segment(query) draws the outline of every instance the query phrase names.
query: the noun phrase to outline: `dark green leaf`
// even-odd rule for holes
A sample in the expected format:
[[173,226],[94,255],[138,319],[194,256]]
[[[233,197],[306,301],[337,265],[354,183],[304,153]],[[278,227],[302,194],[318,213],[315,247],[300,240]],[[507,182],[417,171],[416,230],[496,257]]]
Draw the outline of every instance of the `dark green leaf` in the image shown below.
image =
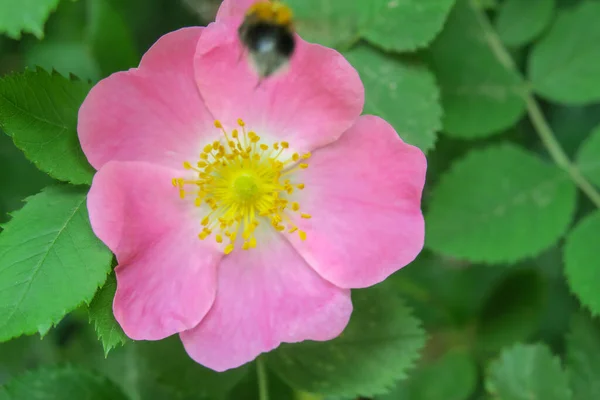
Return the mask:
[[95,329],[98,336],[102,343],[104,349],[105,355],[108,355],[109,351],[114,348],[127,342],[127,337],[114,317],[112,305],[116,290],[116,279],[114,273],[111,273],[102,287],[96,294],[89,307],[89,314],[90,322],[94,323]]
[[522,95],[523,91],[523,83],[517,74],[506,69],[497,59],[486,42],[484,33],[468,0],[458,0],[442,32],[431,46],[431,61],[441,88],[444,113],[443,123],[444,129],[449,135],[469,139],[485,137],[501,131],[515,124],[524,113],[525,105]]
[[546,163],[526,151],[508,143],[489,147],[482,150],[473,150],[455,164],[440,180],[431,195],[431,201],[426,217],[426,246],[445,255],[466,259],[491,263],[510,262],[537,255],[555,243],[563,234],[571,222],[576,206],[576,189],[564,172],[557,167]]
[[385,119],[394,126],[399,135],[403,140],[420,148],[425,152],[434,146],[437,131],[441,128],[441,118],[442,112],[439,102],[439,93],[433,76],[425,67],[401,62],[392,56],[387,56],[366,45],[355,48],[345,54],[349,60],[361,75],[366,91],[366,97],[364,113],[377,115]]
[[77,184],[90,184],[94,171],[87,161],[80,147],[76,127],[78,110],[90,88],[90,84],[79,81],[72,81],[55,73],[51,74],[39,69],[35,71],[27,71],[22,74],[7,75],[0,80],[0,125],[6,133],[12,137],[14,142],[37,167],[55,178]]
[[486,388],[497,400],[569,400],[573,397],[568,386],[567,377],[561,366],[559,359],[553,355],[547,347],[541,344],[529,345],[518,344],[501,352],[501,356],[490,365],[486,381]]
[[63,367],[61,368],[48,368],[29,372],[12,380],[0,389],[0,400],[124,400],[128,400],[120,388],[107,379],[92,372],[74,367]]
[[573,394],[573,400],[587,400],[600,398],[600,380],[597,379],[600,374],[600,359],[597,354],[600,354],[600,324],[582,313],[573,318],[570,331],[567,337],[567,372]]
[[595,184],[600,187],[600,125],[593,130],[593,131],[589,137],[582,143],[577,155],[577,165],[583,174]]
[[354,291],[352,297],[354,305],[354,310],[350,323],[339,337],[327,342],[319,342],[307,341],[295,344],[284,344],[266,356],[270,368],[280,375],[282,379],[298,390],[335,396],[369,396],[386,393],[395,382],[406,377],[407,370],[412,367],[425,340],[425,334],[421,328],[419,321],[412,316],[411,312],[397,296],[380,287]]
[[0,342],[24,334],[46,331],[66,314],[82,303],[91,301],[96,290],[104,281],[110,268],[111,253],[94,235],[91,229],[86,208],[86,191],[81,188],[62,186],[48,188],[41,193],[30,198],[24,208],[14,214],[13,219],[5,225],[5,229],[0,235]]

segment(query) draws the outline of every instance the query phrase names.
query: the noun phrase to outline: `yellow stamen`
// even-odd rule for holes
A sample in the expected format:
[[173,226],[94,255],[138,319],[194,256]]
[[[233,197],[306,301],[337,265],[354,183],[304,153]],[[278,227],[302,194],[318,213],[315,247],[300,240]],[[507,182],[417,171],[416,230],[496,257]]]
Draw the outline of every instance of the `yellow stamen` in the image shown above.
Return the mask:
[[[200,220],[201,231],[197,236],[203,241],[215,232],[214,240],[218,244],[223,244],[224,254],[229,254],[238,246],[245,250],[257,247],[257,239],[255,235],[260,226],[270,226],[278,231],[292,234],[297,232],[301,240],[306,240],[307,234],[291,223],[290,212],[299,212],[300,204],[288,197],[297,189],[303,189],[305,184],[292,184],[293,174],[308,167],[307,163],[297,163],[310,157],[310,153],[281,156],[285,150],[290,148],[290,143],[283,141],[274,143],[270,146],[261,142],[261,137],[251,130],[247,130],[245,122],[239,118],[236,123],[242,130],[232,129],[229,135],[220,121],[214,121],[214,125],[220,132],[221,140],[214,140],[205,144],[197,162],[183,161],[183,168],[195,174],[195,178],[175,178],[171,181],[173,186],[178,189],[180,198],[185,199],[186,195],[193,196],[193,204],[206,212]],[[300,213],[301,218],[309,219],[312,215],[305,213]],[[241,236],[240,242],[235,243],[239,231]]]

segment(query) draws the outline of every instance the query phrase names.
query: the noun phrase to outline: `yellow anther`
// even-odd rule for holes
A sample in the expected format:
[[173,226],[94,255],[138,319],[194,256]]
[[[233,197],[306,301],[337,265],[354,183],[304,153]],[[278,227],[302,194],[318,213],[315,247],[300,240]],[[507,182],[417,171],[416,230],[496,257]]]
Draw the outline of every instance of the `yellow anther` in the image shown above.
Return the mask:
[[214,122],[214,126],[219,129],[223,128],[223,126],[219,120],[215,120]]
[[197,163],[197,167],[200,168],[204,168],[208,166],[207,162],[203,161],[201,161]]
[[205,153],[210,153],[212,150],[212,144],[208,144],[204,146],[203,151]]
[[305,219],[310,219],[311,217],[311,215],[309,214],[303,213],[302,212],[301,217]]
[[302,182],[301,184],[297,184],[296,187],[301,190],[304,189],[305,186]]
[[250,238],[249,242],[250,248],[256,248],[257,244],[257,241],[255,237],[251,237],[253,238]]
[[298,153],[294,153],[292,156],[292,160],[295,162],[297,162],[300,158],[299,154]]
[[299,229],[295,226],[291,227],[288,231],[289,234],[290,232],[290,234],[295,232]]
[[234,129],[232,132],[232,134],[231,134],[233,138],[238,138],[239,134],[237,130]]
[[268,148],[268,145],[264,144],[260,144],[260,146],[259,146],[261,150],[265,151],[268,150],[269,146]]
[[307,237],[307,236],[306,232],[299,230],[301,231],[298,231],[299,236],[302,241],[305,241]]
[[302,155],[303,160],[304,159],[309,159],[311,157],[311,153],[309,152],[308,152]]
[[234,247],[234,245],[232,244],[230,244],[225,247],[224,252],[226,255],[231,253],[233,251]]
[[207,238],[209,234],[207,232],[203,231],[198,235],[201,240],[203,240]]
[[300,164],[299,165],[301,169],[306,169],[308,168],[308,164],[304,163],[302,163]]
[[192,166],[189,162],[185,161],[183,164],[184,169],[188,170],[192,168]]
[[284,141],[281,142],[281,147],[285,149],[289,148],[289,143]]
[[245,122],[241,119],[238,119],[237,122],[240,127],[244,127],[245,126]]
[[244,251],[245,250],[249,250],[250,246],[249,242],[244,242],[242,247]]
[[273,145],[273,147],[275,150],[279,150],[279,143],[275,142]]
[[215,239],[217,243],[221,243],[223,242],[223,238],[222,235],[218,234],[215,237]]
[[173,178],[172,181],[172,185],[175,187],[179,186],[178,185],[178,180],[177,178]]
[[292,209],[293,211],[297,211],[301,208],[300,207],[299,203],[295,202],[293,202],[292,205]]
[[203,218],[201,222],[201,225],[206,226],[208,225],[209,221],[209,216],[207,216]]

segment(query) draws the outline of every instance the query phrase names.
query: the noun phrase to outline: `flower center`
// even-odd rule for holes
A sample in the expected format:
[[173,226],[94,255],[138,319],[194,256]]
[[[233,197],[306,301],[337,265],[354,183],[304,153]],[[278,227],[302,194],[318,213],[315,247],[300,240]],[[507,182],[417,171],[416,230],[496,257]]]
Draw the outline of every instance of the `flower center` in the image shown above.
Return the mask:
[[310,214],[300,213],[300,205],[289,198],[296,189],[303,190],[305,184],[292,181],[296,171],[308,168],[306,161],[311,153],[302,154],[294,153],[285,159],[280,159],[289,147],[287,142],[276,142],[270,146],[261,142],[261,138],[252,131],[247,132],[244,123],[241,119],[237,121],[242,133],[235,129],[228,134],[218,120],[214,124],[222,133],[222,139],[206,145],[195,166],[186,160],[183,164],[184,169],[194,171],[195,179],[174,178],[171,183],[179,189],[180,198],[184,199],[189,195],[195,196],[194,203],[196,207],[208,206],[209,211],[201,220],[202,230],[198,236],[202,241],[214,234],[214,240],[218,243],[229,242],[224,249],[225,254],[232,253],[239,231],[243,238],[242,248],[246,250],[257,246],[255,231],[262,224],[267,223],[279,231],[286,231],[291,234],[297,232],[302,241],[306,239],[306,233],[298,228],[292,221],[290,213],[299,213],[302,218],[311,218]]

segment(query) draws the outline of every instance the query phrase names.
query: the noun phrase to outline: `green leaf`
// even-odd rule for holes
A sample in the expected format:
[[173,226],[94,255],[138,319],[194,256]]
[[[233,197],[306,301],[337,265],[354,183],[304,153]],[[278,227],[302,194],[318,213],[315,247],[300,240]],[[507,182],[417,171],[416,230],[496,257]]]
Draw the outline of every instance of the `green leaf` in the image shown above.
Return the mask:
[[25,64],[31,68],[40,67],[48,71],[55,70],[64,76],[68,76],[72,74],[82,79],[96,81],[100,76],[100,72],[96,61],[91,54],[87,45],[79,41],[73,40],[58,40],[50,37],[42,41],[34,44],[25,54]]
[[473,357],[466,352],[458,350],[453,350],[432,362],[420,367],[406,380],[401,382],[393,391],[386,395],[376,397],[375,400],[396,400],[400,399],[421,400],[468,400],[475,391],[477,384],[477,366]]
[[510,127],[522,117],[526,106],[522,97],[523,83],[517,73],[507,70],[497,59],[486,42],[484,32],[479,24],[474,10],[470,5],[468,0],[458,0],[442,32],[431,46],[430,55],[432,65],[441,86],[442,102],[444,110],[443,126],[446,133],[459,138],[471,139],[489,136]]
[[600,374],[600,359],[597,354],[600,354],[600,324],[596,321],[592,320],[581,312],[573,318],[571,325],[570,331],[566,338],[567,352],[567,372],[573,394],[573,400],[587,400],[600,398],[600,381],[597,379]]
[[44,37],[43,30],[44,24],[51,12],[55,10],[58,4],[59,0],[22,0],[17,3],[13,0],[0,0],[0,34],[5,33],[10,37],[14,39],[21,39],[21,32],[31,33],[40,39]]
[[371,0],[372,8],[371,17],[362,31],[362,36],[373,44],[386,50],[399,52],[416,50],[429,44],[440,31],[455,0]]
[[582,143],[577,155],[577,166],[588,179],[600,187],[600,125],[594,129],[589,137]]
[[573,397],[568,386],[567,377],[561,367],[560,360],[552,354],[546,346],[541,344],[527,345],[518,344],[503,351],[498,359],[490,365],[486,381],[486,390],[499,400],[569,400]]
[[375,287],[370,289],[353,291],[352,296],[354,310],[349,325],[339,337],[327,342],[319,342],[307,341],[295,344],[283,344],[276,350],[268,354],[266,359],[270,368],[297,390],[335,396],[370,396],[386,393],[395,382],[406,377],[407,370],[413,366],[425,341],[425,335],[418,320],[412,316],[409,308],[394,294],[380,287]]
[[366,45],[361,45],[344,54],[358,71],[365,86],[366,97],[364,113],[377,115],[388,121],[396,130],[403,140],[426,151],[433,147],[436,139],[436,133],[441,129],[441,119],[442,111],[439,102],[439,94],[434,77],[425,67],[402,62],[392,56],[386,55]]
[[0,389],[0,400],[64,400],[68,399],[89,400],[128,400],[120,388],[106,378],[80,368],[70,367],[62,367],[60,368],[47,368],[29,372],[10,381]]
[[89,314],[90,322],[94,323],[96,332],[103,346],[106,357],[110,350],[120,345],[124,345],[127,341],[127,337],[114,317],[112,305],[116,290],[116,278],[113,272],[111,273],[102,287],[96,294],[89,307]]
[[535,91],[540,95],[552,101],[571,104],[584,104],[600,100],[600,76],[597,71],[600,63],[600,25],[597,20],[600,13],[600,2],[590,1],[582,1],[578,6],[560,11],[554,23],[545,37],[536,44],[530,56],[528,68],[529,76]]
[[89,39],[92,51],[99,65],[103,75],[107,76],[114,72],[128,69],[137,66],[139,59],[132,34],[123,17],[117,8],[113,5],[112,0],[90,0],[90,14],[91,18],[89,30]]
[[248,365],[219,373],[204,367],[192,360],[186,353],[177,335],[157,342],[139,342],[134,344],[138,347],[137,353],[146,369],[148,375],[144,378],[173,391],[175,399],[189,399],[192,395],[196,398],[222,398],[248,374]]
[[502,281],[498,283],[494,290],[481,306],[480,315],[476,322],[477,340],[478,350],[485,352],[496,352],[506,345],[529,339],[536,330],[539,325],[545,305],[546,285],[538,271],[531,269],[520,269],[505,277]]
[[472,150],[462,159],[456,162],[448,172],[440,178],[438,185],[432,191],[430,204],[426,217],[426,246],[442,254],[468,260],[492,263],[512,262],[539,254],[557,241],[563,234],[571,222],[576,207],[576,188],[562,170],[511,144],[500,144],[480,150]]
[[496,30],[501,40],[508,46],[516,47],[525,45],[533,40],[543,32],[552,19],[555,6],[555,0],[506,0],[501,6],[498,12],[496,23]]
[[27,204],[16,213],[0,235],[0,342],[21,335],[44,331],[56,323],[67,313],[82,303],[91,301],[96,290],[104,281],[109,270],[112,254],[94,235],[91,229],[86,206],[86,192],[82,187],[56,186],[48,188],[39,194],[29,198]]
[[565,244],[564,250],[565,272],[571,290],[579,299],[582,304],[590,309],[593,315],[600,315],[600,291],[597,284],[600,280],[600,270],[597,265],[600,265],[600,254],[598,251],[598,238],[600,234],[600,211],[596,211],[579,222],[575,228],[568,234]]
[[0,125],[4,131],[12,137],[14,142],[38,168],[57,179],[77,184],[90,184],[94,171],[87,161],[80,147],[76,127],[78,110],[91,86],[87,83],[67,79],[56,73],[50,74],[40,69],[35,71],[27,71],[21,74],[8,75],[0,79]]
[[371,6],[368,2],[341,0],[287,0],[286,2],[293,10],[297,30],[303,38],[311,42],[316,42],[329,47],[345,46],[356,41],[358,37],[360,28],[364,25]]

